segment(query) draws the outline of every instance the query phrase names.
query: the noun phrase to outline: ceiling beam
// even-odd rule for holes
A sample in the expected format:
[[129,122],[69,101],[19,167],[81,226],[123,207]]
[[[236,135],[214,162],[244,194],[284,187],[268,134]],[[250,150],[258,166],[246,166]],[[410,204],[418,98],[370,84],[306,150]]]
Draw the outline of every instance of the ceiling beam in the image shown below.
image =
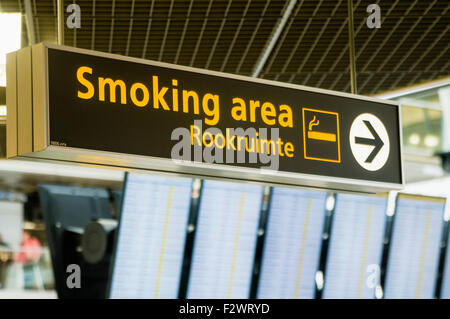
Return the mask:
[[[297,73],[302,71],[305,65],[308,61],[312,53],[317,45],[328,25],[331,19],[332,18],[327,18],[325,22],[322,24],[321,29],[319,33],[315,38],[315,39],[314,43],[310,46],[307,55],[303,59],[302,63],[300,65],[297,69]],[[334,7],[332,13],[333,16],[337,10],[338,9],[340,4],[338,2]],[[313,18],[316,15],[317,11],[322,3],[322,0],[319,5],[316,8],[316,9],[313,14]],[[307,80],[305,79],[302,83],[302,84],[306,84]],[[337,37],[337,35],[334,36]],[[359,0],[358,3],[359,5]]]
[[152,1],[150,7],[146,32],[145,39],[143,47],[143,51],[141,57],[144,59],[146,57],[148,44],[151,28],[153,12],[154,4],[156,2]]
[[187,29],[190,19],[191,12],[193,4],[193,0],[190,0],[183,29],[177,49],[173,64],[177,64],[181,53],[181,50],[183,46],[185,40],[185,36],[187,31]]
[[[339,64],[343,57],[345,53],[347,53],[349,49],[349,44],[347,39],[344,47],[340,52],[338,57],[335,59],[333,64],[330,70],[330,72],[334,72],[334,71]],[[346,66],[346,68],[345,72],[340,75],[333,83],[331,87],[328,89],[333,90],[342,77],[343,74],[349,74],[349,68],[350,70],[349,64],[348,62],[344,62]],[[360,24],[359,24],[354,33],[354,37],[357,38],[358,35],[365,24],[365,20],[361,20]],[[348,17],[346,20],[347,24],[348,22]],[[357,56],[356,54],[356,58],[357,60]]]
[[257,33],[259,32],[261,24],[262,24],[263,20],[262,15],[263,17],[271,1],[267,1],[264,7],[260,17],[255,28],[254,29],[251,37],[247,44],[246,48],[238,65],[236,68],[234,73],[239,74],[242,66],[248,54],[250,48],[254,42]]
[[[234,36],[230,45],[229,46],[228,50],[222,64],[220,71],[224,71],[228,62],[230,56],[233,48],[234,48],[236,40],[237,40],[239,34],[240,34],[244,21],[242,18],[239,23],[237,28],[234,33]],[[244,14],[245,16],[247,12],[251,3],[251,0],[248,0],[246,6],[244,10]]]
[[96,25],[96,17],[95,13],[96,9],[96,0],[93,0],[92,7],[92,11],[93,15],[92,22],[91,39],[91,45],[90,43],[91,49],[92,50],[96,49],[95,48],[95,43]]
[[134,12],[135,0],[133,0],[131,5],[130,20],[128,32],[126,49],[125,54],[127,57],[129,54],[129,53],[131,38],[132,33],[134,18],[133,20],[134,14]]
[[[210,55],[209,53],[208,59],[205,65],[205,69],[209,69],[209,67],[216,49],[218,43],[220,38],[223,31],[224,26],[228,19],[224,18],[221,23],[221,25],[217,34],[215,38],[215,40],[211,50],[210,51]],[[229,1],[227,6],[225,10],[225,17],[227,16],[232,3],[232,1],[233,0]]]
[[265,64],[273,49],[281,34],[284,29],[285,25],[293,10],[297,1],[298,0],[290,0],[281,18],[267,44],[260,57],[256,63],[253,71],[251,75],[253,77],[258,77],[260,74]]
[[288,34],[294,21],[295,21],[295,17],[300,9],[302,4],[298,5],[296,11],[292,14],[290,15],[292,16],[289,20],[288,25],[289,26],[285,27],[285,32],[282,33],[281,37],[278,42],[278,43],[275,47],[275,49],[268,60],[265,74],[261,75],[264,76],[271,70],[273,64],[276,60],[276,57],[278,57],[278,54],[283,45]]
[[[437,1],[438,0],[434,0],[433,2],[429,4],[429,5],[425,11],[423,16],[415,20],[413,26],[410,26],[409,29],[406,34],[402,36],[402,38],[398,41],[397,42],[394,48],[389,48],[389,52],[388,57],[384,59],[378,67],[376,72],[380,72],[384,68],[388,61],[392,62],[393,58],[399,49],[403,44],[405,40],[410,38],[410,34],[414,31],[422,19],[427,13],[434,5]],[[396,66],[393,71],[397,71],[398,69],[408,57],[412,52],[410,48],[409,53],[405,54],[403,54],[401,60]],[[422,28],[420,28],[421,32],[423,32]]]
[[372,65],[372,62],[374,58],[378,56],[378,54],[385,46],[392,37],[392,34],[399,29],[398,27],[400,26],[405,18],[406,17],[408,17],[410,11],[414,8],[418,1],[419,0],[416,0],[412,3],[411,3],[406,11],[405,16],[401,17],[397,20],[395,25],[391,29],[389,33],[385,36],[381,44],[377,46],[377,48],[368,60],[363,67],[361,71],[366,73],[367,68]]
[[158,58],[158,61],[162,61],[163,60],[163,56],[164,50],[166,43],[169,30],[171,22],[171,16],[174,4],[174,0],[171,0],[170,6],[167,19],[166,22],[165,30],[161,46],[160,45],[160,50]]
[[[441,50],[437,56],[429,63],[427,68],[424,72],[428,72],[432,71],[433,66],[439,61],[442,56],[446,55],[447,57],[450,46],[450,43],[448,43],[445,49]],[[443,71],[444,72],[448,72],[449,62],[450,64],[450,59],[448,59],[446,63],[443,67],[439,65],[439,69]]]
[[[281,74],[285,73],[287,68],[290,64],[294,55],[295,53],[296,55],[297,50],[305,35],[309,27],[312,20],[313,19],[309,18],[306,26],[302,28],[302,31],[289,55],[285,61],[283,66],[280,72],[279,73],[275,78],[276,80]],[[297,9],[298,10],[302,7],[304,0],[303,2],[302,0]],[[290,29],[290,25],[289,27],[285,33],[289,33]],[[320,5],[316,7],[316,11]]]
[[111,20],[110,30],[109,39],[108,52],[111,53],[112,51],[113,38],[114,32],[114,25],[115,21],[114,17],[115,9],[115,0],[113,0],[112,4],[111,15],[112,19]]
[[195,48],[190,61],[189,65],[192,66],[194,65],[195,59],[200,46],[201,40],[202,40],[205,29],[208,22],[208,19],[206,18],[209,14],[213,1],[210,1],[206,11],[205,18],[203,22],[202,27],[198,36]]
[[28,45],[32,45],[36,43],[35,30],[33,15],[31,4],[31,0],[24,0],[25,12],[25,17],[27,29]]
[[444,31],[439,34],[434,40],[426,49],[420,57],[421,58],[417,59],[416,60],[412,66],[409,69],[410,72],[413,72],[418,64],[426,57],[429,57],[429,53],[441,39],[444,35],[448,35],[449,34],[450,24],[449,24]]

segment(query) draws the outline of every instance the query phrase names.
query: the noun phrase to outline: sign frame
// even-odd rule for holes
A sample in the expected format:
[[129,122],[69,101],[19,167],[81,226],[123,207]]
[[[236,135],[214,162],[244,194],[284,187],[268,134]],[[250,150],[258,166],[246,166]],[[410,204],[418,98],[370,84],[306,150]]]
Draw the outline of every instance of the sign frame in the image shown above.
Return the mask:
[[[405,182],[403,163],[401,116],[401,108],[398,102],[310,87],[201,69],[89,50],[46,43],[40,43],[8,54],[7,75],[8,79],[7,94],[8,115],[7,120],[7,158],[14,157],[37,160],[54,160],[76,165],[109,167],[129,171],[138,170],[146,170],[183,176],[225,179],[254,182],[270,185],[278,185],[290,187],[305,187],[362,193],[377,193],[393,190],[400,190],[404,188]],[[213,76],[317,93],[393,105],[397,108],[399,133],[394,138],[399,141],[399,162],[401,184],[358,179],[289,172],[262,170],[234,165],[214,164],[195,162],[178,162],[164,158],[84,149],[62,146],[50,145],[48,49],[53,49],[136,63],[177,70],[198,73]]]

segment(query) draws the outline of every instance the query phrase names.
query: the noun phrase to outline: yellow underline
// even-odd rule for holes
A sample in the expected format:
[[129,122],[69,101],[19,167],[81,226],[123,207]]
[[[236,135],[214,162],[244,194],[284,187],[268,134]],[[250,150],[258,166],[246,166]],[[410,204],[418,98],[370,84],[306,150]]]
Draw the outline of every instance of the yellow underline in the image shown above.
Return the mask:
[[363,248],[363,252],[361,262],[360,274],[357,297],[358,299],[362,297],[363,285],[364,281],[364,277],[367,259],[368,245],[368,244],[370,236],[371,222],[373,214],[373,209],[374,207],[372,203],[369,207],[369,211],[367,223],[366,227],[364,244]]
[[308,138],[311,139],[323,140],[325,141],[336,142],[336,134],[330,133],[321,132],[313,131],[308,131]]
[[168,196],[166,210],[164,226],[162,239],[160,251],[159,262],[158,270],[157,275],[155,287],[155,292],[154,297],[155,299],[159,297],[159,294],[161,277],[163,266],[165,251],[166,242],[167,238],[168,230],[170,215],[172,201],[173,187],[174,186],[170,186],[168,193]]
[[416,298],[420,298],[421,296],[421,287],[423,278],[423,274],[425,263],[425,259],[427,247],[428,238],[432,212],[430,212],[432,211],[428,209],[427,214],[424,237],[421,253],[420,265],[419,272],[417,288],[416,293]]
[[245,198],[245,194],[244,191],[241,195],[240,201],[239,212],[238,221],[236,229],[233,252],[231,268],[230,278],[227,295],[227,298],[231,298],[232,294],[233,285],[235,269],[239,244],[240,233],[241,223],[243,217]]
[[308,198],[307,204],[304,222],[303,229],[301,245],[300,253],[299,258],[299,262],[297,272],[295,294],[294,298],[298,298],[300,290],[302,273],[304,254],[307,238],[309,223],[310,214],[311,210],[311,204],[312,200]]

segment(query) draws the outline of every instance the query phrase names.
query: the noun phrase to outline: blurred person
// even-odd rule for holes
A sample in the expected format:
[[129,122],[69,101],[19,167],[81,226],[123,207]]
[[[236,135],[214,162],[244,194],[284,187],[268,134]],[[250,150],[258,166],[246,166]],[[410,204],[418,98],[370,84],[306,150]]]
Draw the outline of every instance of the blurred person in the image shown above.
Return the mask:
[[24,231],[22,235],[22,241],[19,253],[15,256],[15,261],[20,263],[23,267],[24,279],[24,285],[25,289],[34,289],[34,269],[37,265],[41,257],[41,245],[38,239],[32,236],[28,231]]

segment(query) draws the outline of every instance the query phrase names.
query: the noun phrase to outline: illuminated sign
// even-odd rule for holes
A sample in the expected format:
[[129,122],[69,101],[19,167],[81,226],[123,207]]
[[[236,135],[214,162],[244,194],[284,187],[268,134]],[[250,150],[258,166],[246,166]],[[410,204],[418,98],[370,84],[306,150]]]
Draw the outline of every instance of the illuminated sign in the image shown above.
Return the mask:
[[336,112],[332,112],[306,108],[302,108],[303,122],[303,135],[304,159],[341,163],[340,147],[339,124],[339,114]]
[[10,84],[8,88],[8,157],[18,156],[113,166],[125,169],[136,168],[208,177],[216,177],[265,182],[272,184],[295,185],[365,192],[378,192],[402,188],[401,141],[399,105],[394,102],[343,93],[216,72],[50,44],[40,44],[11,53],[8,59]]

